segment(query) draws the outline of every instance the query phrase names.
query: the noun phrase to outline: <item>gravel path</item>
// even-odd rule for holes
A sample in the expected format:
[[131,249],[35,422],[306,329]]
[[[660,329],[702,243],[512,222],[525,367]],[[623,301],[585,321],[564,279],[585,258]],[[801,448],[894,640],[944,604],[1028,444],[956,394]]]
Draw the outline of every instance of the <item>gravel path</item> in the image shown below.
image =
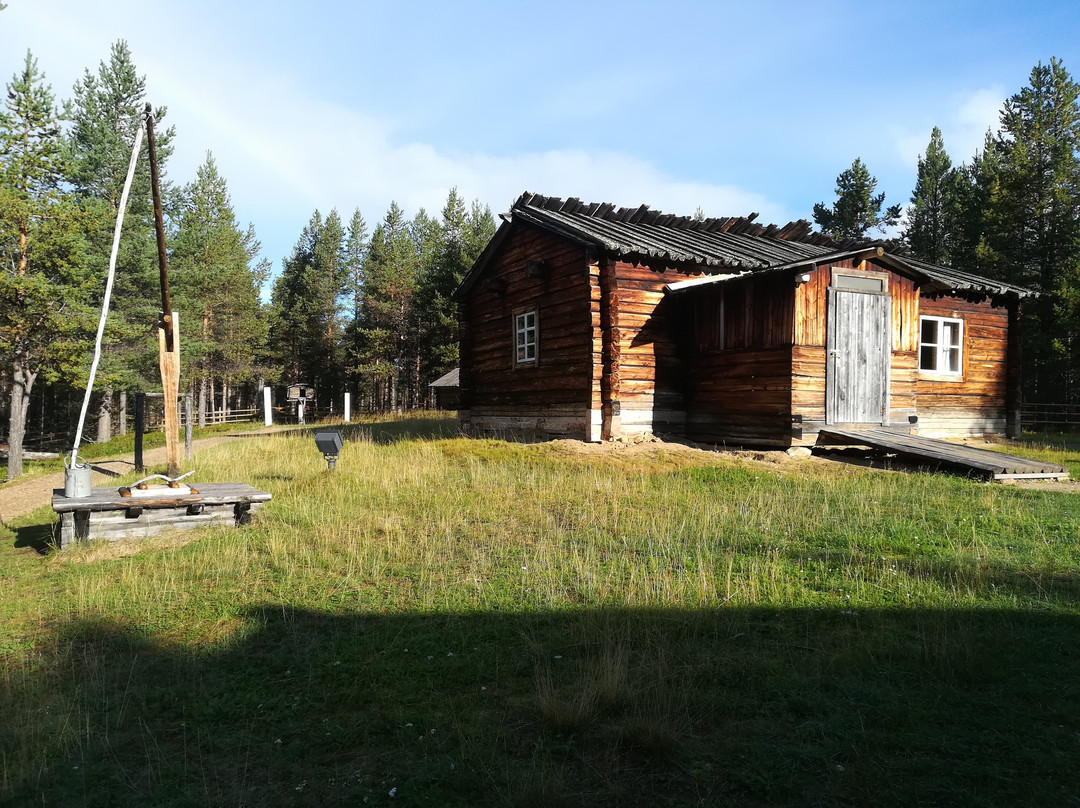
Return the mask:
[[[51,503],[54,489],[62,489],[64,485],[64,473],[61,472],[39,477],[0,490],[0,524]],[[134,470],[134,454],[91,462],[92,472],[92,485],[99,486],[107,485],[111,479]],[[193,450],[204,449],[228,441],[241,439],[247,435],[223,435],[193,441]],[[158,447],[144,451],[144,465],[148,467],[166,463],[166,447]]]

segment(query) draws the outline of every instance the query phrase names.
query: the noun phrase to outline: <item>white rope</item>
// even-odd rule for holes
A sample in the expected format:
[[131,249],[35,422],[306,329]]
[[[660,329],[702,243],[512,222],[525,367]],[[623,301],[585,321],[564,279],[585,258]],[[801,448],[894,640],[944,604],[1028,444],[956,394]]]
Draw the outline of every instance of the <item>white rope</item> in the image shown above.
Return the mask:
[[100,361],[103,337],[115,273],[115,269],[121,235],[123,220],[141,146],[145,125],[143,121],[137,130],[134,144],[129,163],[128,171],[117,214],[103,303],[96,336],[95,350],[71,455],[71,468],[75,467],[85,421],[98,365]]

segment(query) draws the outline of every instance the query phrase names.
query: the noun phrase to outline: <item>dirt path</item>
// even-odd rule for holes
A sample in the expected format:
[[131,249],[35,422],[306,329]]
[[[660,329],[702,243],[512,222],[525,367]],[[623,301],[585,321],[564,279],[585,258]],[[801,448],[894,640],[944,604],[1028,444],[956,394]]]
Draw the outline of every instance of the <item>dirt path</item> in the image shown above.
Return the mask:
[[[60,472],[36,478],[6,488],[0,492],[0,524],[50,503],[55,489],[62,489],[64,485],[64,473]],[[92,462],[92,485],[99,486],[107,485],[111,479],[134,470],[134,455],[122,455]],[[205,449],[228,441],[237,440],[257,433],[248,433],[248,435],[223,435],[193,441],[193,450]],[[144,451],[144,465],[148,467],[166,463],[166,447],[158,447]]]

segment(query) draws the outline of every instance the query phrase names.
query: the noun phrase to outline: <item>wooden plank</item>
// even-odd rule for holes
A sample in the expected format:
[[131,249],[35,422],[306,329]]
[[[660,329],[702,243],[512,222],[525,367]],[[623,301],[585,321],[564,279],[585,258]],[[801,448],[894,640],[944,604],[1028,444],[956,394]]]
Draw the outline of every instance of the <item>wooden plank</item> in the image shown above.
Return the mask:
[[862,445],[895,453],[900,456],[917,460],[931,460],[950,467],[979,472],[985,476],[1001,479],[1005,475],[1022,475],[1059,478],[1068,475],[1067,469],[1059,465],[929,438],[900,434],[879,429],[852,430],[829,427],[818,432],[818,443],[822,445]]
[[141,507],[148,509],[169,508],[198,503],[209,505],[240,502],[263,502],[271,500],[272,495],[247,484],[235,483],[208,483],[194,486],[198,493],[179,498],[170,498],[165,494],[159,499],[126,498],[121,496],[117,487],[92,487],[90,497],[72,498],[65,497],[63,489],[54,489],[52,504],[54,511],[61,513],[73,511],[100,511]]

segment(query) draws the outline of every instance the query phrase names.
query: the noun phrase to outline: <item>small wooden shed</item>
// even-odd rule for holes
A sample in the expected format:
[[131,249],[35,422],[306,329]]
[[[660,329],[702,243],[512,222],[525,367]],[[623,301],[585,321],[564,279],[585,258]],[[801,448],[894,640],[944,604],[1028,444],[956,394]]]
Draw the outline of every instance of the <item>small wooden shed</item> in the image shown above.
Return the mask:
[[811,442],[824,426],[870,426],[932,436],[1017,432],[1019,425],[1019,323],[1025,289],[912,258],[879,245],[838,245],[801,220],[781,227],[756,223],[755,216],[696,220],[649,210],[525,194],[520,197],[457,291],[461,344],[459,421],[465,430],[525,431],[598,440],[655,431],[716,443],[781,446]]
[[459,398],[459,368],[455,367],[442,376],[430,383],[429,387],[432,391],[436,410],[458,410]]

